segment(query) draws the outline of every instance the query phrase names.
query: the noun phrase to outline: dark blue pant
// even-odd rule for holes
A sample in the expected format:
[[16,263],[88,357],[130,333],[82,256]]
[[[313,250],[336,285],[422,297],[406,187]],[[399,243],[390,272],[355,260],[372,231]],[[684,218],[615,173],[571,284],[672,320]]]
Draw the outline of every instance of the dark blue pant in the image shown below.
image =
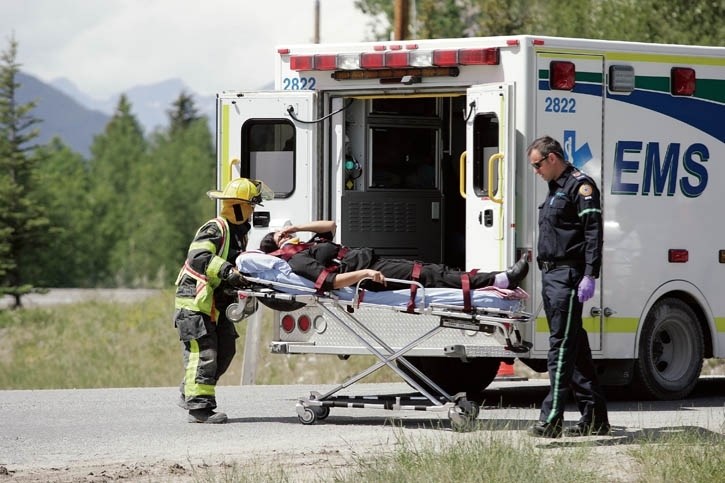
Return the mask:
[[577,298],[577,287],[583,276],[582,269],[571,267],[559,267],[542,273],[542,297],[550,331],[548,359],[548,369],[550,381],[550,390],[542,404],[540,421],[550,423],[558,423],[562,421],[566,402],[572,392],[581,415],[581,422],[598,424],[608,423],[606,403],[602,390],[598,383],[586,332],[582,325],[582,313],[583,305]]

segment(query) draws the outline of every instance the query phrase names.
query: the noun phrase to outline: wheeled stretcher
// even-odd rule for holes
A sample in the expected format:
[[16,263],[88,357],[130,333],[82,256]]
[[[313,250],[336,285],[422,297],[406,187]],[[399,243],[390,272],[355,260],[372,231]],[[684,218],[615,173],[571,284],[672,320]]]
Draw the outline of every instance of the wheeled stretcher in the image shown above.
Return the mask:
[[[328,417],[331,408],[366,408],[444,412],[455,429],[462,429],[477,417],[479,408],[476,402],[467,399],[465,393],[449,394],[407,360],[404,355],[443,331],[454,329],[483,333],[494,338],[509,352],[526,353],[532,345],[522,339],[520,326],[530,321],[531,315],[523,311],[526,294],[522,291],[474,290],[466,294],[460,289],[426,288],[416,282],[391,279],[387,281],[417,286],[412,296],[410,290],[397,290],[378,292],[364,291],[360,286],[327,292],[316,291],[311,282],[293,273],[285,261],[277,258],[248,252],[238,258],[237,265],[250,283],[249,288],[238,291],[239,303],[231,305],[228,314],[231,319],[240,318],[245,306],[256,300],[273,309],[283,312],[312,309],[324,315],[324,320],[332,320],[379,361],[325,393],[313,392],[308,396],[299,398],[296,407],[299,420],[306,425]],[[388,367],[421,395],[345,396],[337,393],[384,367]],[[381,314],[388,313],[395,320],[413,319],[422,321],[433,318],[437,323],[405,343],[391,343],[364,322],[366,311],[371,311],[378,320]],[[459,346],[453,345],[444,349],[452,357],[466,357]]]

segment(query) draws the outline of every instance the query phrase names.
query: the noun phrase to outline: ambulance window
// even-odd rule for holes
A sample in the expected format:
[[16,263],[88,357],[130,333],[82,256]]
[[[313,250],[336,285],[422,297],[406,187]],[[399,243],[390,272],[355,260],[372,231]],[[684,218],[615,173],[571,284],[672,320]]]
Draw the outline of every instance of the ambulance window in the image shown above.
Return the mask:
[[264,181],[275,193],[275,198],[287,198],[294,192],[295,166],[295,131],[294,126],[289,120],[249,120],[242,126],[242,151],[241,176]]
[[385,127],[371,127],[371,188],[390,189],[431,189],[436,187],[436,162],[435,157],[437,150],[439,129],[427,127],[405,127],[385,126]]
[[[474,123],[473,144],[474,148],[473,171],[473,187],[476,196],[488,196],[497,195],[488,193],[488,180],[489,160],[491,156],[499,152],[498,142],[499,136],[499,121],[497,117],[494,113],[485,113],[476,116]],[[498,186],[498,171],[494,169],[494,175],[493,186]]]

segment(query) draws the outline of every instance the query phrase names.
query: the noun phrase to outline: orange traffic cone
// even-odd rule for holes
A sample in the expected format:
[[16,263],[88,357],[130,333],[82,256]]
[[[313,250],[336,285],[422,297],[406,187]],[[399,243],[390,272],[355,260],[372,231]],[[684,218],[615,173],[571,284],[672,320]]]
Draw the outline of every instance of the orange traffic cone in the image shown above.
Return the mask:
[[525,377],[516,376],[514,372],[514,367],[512,363],[501,361],[499,367],[495,380],[502,381],[517,381],[526,380]]

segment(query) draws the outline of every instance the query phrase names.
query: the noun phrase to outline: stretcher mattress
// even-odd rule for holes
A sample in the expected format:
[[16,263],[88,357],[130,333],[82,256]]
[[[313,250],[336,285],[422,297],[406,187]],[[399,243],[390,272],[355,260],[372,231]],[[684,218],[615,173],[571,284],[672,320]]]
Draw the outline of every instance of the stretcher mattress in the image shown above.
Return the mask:
[[[309,294],[314,287],[314,283],[294,273],[286,261],[274,256],[254,251],[241,253],[236,261],[237,267],[241,273],[256,278],[285,285],[287,286],[274,286],[275,290],[291,294]],[[524,300],[528,298],[528,294],[520,288],[513,290],[487,287],[471,291],[471,303],[474,307],[512,311],[521,310]],[[464,290],[452,288],[427,288],[417,290],[415,307],[427,307],[432,304],[464,307]],[[371,304],[405,308],[410,301],[410,289],[373,292],[365,291],[360,302],[364,304]],[[331,292],[341,300],[352,301],[355,295],[355,289],[350,286]]]

